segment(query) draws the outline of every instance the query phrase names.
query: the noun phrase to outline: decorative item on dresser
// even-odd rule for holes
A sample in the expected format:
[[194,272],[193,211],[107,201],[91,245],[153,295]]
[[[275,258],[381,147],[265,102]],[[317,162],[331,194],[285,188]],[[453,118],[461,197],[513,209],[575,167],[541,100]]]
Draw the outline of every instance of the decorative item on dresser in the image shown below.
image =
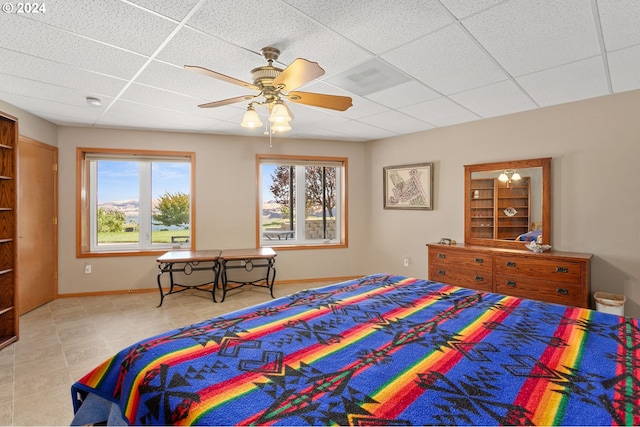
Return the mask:
[[527,250],[507,249],[461,244],[448,246],[434,243],[428,245],[428,276],[429,280],[485,291],[548,302],[580,307],[589,308],[590,294],[590,276],[591,254],[554,251],[539,253],[533,253]]

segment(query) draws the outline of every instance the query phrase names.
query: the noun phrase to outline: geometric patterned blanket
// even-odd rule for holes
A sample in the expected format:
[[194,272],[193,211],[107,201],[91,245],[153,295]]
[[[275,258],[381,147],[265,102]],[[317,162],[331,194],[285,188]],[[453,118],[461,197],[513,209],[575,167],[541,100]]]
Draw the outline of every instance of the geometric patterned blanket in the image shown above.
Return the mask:
[[152,337],[126,348],[90,372],[71,388],[76,411],[90,392],[118,406],[124,420],[131,425],[541,425],[640,425],[640,331],[637,319],[472,290],[414,278],[378,274],[288,296]]

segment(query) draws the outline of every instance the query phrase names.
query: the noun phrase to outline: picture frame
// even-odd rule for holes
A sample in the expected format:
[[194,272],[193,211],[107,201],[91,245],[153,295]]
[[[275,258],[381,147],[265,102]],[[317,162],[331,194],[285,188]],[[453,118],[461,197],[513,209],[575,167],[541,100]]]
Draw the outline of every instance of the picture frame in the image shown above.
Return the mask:
[[384,209],[423,210],[433,210],[433,162],[383,167],[383,189]]

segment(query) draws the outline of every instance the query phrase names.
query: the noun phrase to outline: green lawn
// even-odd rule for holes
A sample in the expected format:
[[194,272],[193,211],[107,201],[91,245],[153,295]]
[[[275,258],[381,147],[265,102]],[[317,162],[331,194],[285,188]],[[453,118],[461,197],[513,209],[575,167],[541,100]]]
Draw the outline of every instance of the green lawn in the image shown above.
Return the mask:
[[[98,243],[137,243],[139,240],[139,234],[138,230],[133,232],[120,232],[98,233]],[[171,243],[171,236],[189,236],[189,230],[168,230],[166,231],[154,231],[152,234],[153,243]]]

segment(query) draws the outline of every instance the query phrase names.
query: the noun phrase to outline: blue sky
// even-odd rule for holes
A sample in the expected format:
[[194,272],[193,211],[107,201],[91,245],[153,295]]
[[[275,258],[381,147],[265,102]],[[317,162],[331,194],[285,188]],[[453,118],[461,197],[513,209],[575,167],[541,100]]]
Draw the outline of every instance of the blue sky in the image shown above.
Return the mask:
[[[98,181],[99,185],[98,204],[116,201],[138,199],[139,185],[137,162],[129,161],[108,161],[100,160],[98,170]],[[157,198],[168,191],[173,193],[179,191],[185,193],[189,193],[190,164],[186,163],[155,162],[152,170],[153,184],[153,199]],[[262,169],[263,177],[262,188],[263,200],[268,201],[274,198],[269,188],[271,182],[270,177],[277,165],[263,164]]]
[[[108,161],[100,160],[98,166],[98,183],[99,187],[98,204],[115,201],[138,199],[139,188],[138,163],[130,161]],[[190,163],[153,162],[152,171],[152,198],[157,198],[167,191],[172,192],[190,193]]]
[[269,201],[273,199],[273,195],[269,189],[272,182],[270,178],[272,172],[276,169],[277,165],[267,164],[262,164],[262,193],[263,201]]

